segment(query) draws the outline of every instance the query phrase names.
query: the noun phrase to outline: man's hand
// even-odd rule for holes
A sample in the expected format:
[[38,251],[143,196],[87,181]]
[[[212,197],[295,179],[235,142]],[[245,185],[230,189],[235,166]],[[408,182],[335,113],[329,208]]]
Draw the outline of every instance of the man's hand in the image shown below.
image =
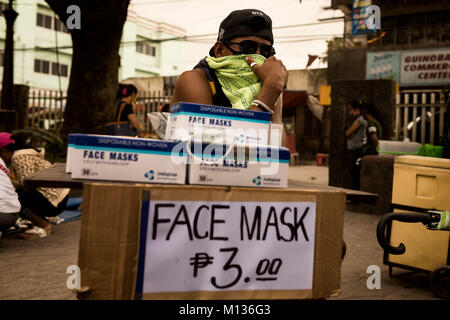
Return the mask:
[[[254,64],[252,70],[258,77],[263,83],[263,85],[267,85],[280,93],[283,89],[287,81],[288,77],[288,73],[285,66],[283,65],[282,61],[272,56],[267,59],[263,65]],[[255,61],[250,57],[246,57],[245,60],[250,65]]]
[[[282,106],[276,104],[283,90],[288,78],[288,73],[282,62],[273,56],[267,59],[263,65],[254,64],[252,70],[263,83],[262,87],[257,99],[261,101],[274,111],[271,121],[275,123],[282,123]],[[250,65],[255,61],[250,57],[246,57],[246,62]]]

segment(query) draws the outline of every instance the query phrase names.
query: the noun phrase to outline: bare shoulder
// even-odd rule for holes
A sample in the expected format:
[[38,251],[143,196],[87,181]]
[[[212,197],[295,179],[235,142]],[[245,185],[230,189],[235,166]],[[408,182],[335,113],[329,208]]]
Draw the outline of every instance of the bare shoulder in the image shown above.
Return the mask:
[[208,104],[212,104],[212,95],[209,83],[203,71],[199,69],[193,69],[195,70],[184,71],[179,77],[176,84],[175,90],[170,103],[171,105],[177,102],[181,101],[197,103]]
[[188,81],[206,81],[206,77],[204,73],[201,69],[192,69],[194,70],[189,70],[184,72],[179,76],[178,81],[183,81],[181,82]]

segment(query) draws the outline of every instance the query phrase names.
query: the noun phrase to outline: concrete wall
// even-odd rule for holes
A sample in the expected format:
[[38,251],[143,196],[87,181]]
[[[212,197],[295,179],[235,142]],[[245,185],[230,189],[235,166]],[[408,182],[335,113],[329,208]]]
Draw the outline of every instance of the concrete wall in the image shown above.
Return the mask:
[[327,79],[329,84],[334,81],[343,80],[352,80],[365,79],[366,73],[366,54],[367,50],[364,48],[352,48],[354,49],[349,49],[331,50],[328,55],[328,64]]
[[348,156],[346,148],[346,142],[345,131],[350,126],[353,119],[350,117],[347,105],[351,100],[361,99],[365,101],[374,103],[380,115],[379,120],[383,130],[382,139],[387,140],[393,139],[394,135],[395,95],[395,82],[391,80],[386,80],[350,80],[336,81],[332,83],[332,94],[330,146],[329,167],[329,184],[333,186],[345,187],[349,188],[351,185],[351,179],[348,167]]
[[308,94],[319,95],[319,90],[321,85],[327,85],[327,69],[323,68],[324,69],[317,69],[295,70],[288,70],[289,75],[287,84],[285,89],[292,90],[307,90]]
[[134,77],[125,79],[121,82],[126,83],[130,83],[134,84],[137,88],[139,92],[152,91],[163,91],[164,87],[164,81],[163,77],[157,76],[153,77],[149,77],[141,78]]
[[[187,45],[185,41],[166,41],[161,43],[161,61],[160,76],[173,76],[178,75],[186,69],[185,66],[189,54],[186,49]],[[189,66],[190,70],[194,66]]]
[[[310,161],[315,160],[316,153],[329,153],[330,143],[330,112],[329,108],[325,108],[323,115],[322,121],[317,120],[309,110],[307,106],[300,106],[296,108],[295,121],[295,136],[296,149],[299,154],[299,159]],[[307,122],[317,128],[317,133],[313,135],[305,134],[305,126]]]
[[372,213],[384,214],[390,211],[392,198],[393,175],[394,169],[394,161],[395,157],[392,155],[383,155],[379,156],[365,156],[361,161],[361,172],[360,187],[362,191],[378,194],[379,198],[376,204],[369,204],[361,203],[358,207],[358,211]]

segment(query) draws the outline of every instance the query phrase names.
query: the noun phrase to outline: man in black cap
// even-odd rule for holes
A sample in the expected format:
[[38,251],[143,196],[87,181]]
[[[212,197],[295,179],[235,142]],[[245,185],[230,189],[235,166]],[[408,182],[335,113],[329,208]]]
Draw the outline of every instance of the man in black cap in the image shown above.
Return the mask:
[[[245,9],[231,12],[220,25],[217,41],[210,51],[210,56],[204,59],[190,71],[183,72],[178,79],[174,94],[171,100],[171,105],[180,101],[205,104],[223,106],[252,110],[270,112],[272,116],[272,123],[282,123],[281,106],[277,101],[287,81],[288,73],[282,62],[274,56],[275,52],[273,46],[272,22],[269,16],[257,9]],[[254,84],[250,83],[254,96],[249,99],[243,99],[237,104],[229,100],[233,93],[228,92],[229,87],[222,85],[224,77],[220,73],[220,69],[216,69],[216,65],[220,65],[224,59],[233,55],[238,60],[245,61],[249,71],[261,85],[254,91]],[[234,68],[229,70],[242,70],[246,68]],[[237,79],[247,78],[238,75]],[[238,91],[237,95],[242,94]]]

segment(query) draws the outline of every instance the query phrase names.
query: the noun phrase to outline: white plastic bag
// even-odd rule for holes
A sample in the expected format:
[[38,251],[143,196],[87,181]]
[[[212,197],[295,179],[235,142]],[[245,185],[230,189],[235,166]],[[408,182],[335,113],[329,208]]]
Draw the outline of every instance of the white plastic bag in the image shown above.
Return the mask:
[[147,118],[149,119],[151,126],[154,130],[157,135],[160,139],[165,140],[166,130],[168,120],[170,113],[162,112],[149,112],[151,113],[147,113]]

